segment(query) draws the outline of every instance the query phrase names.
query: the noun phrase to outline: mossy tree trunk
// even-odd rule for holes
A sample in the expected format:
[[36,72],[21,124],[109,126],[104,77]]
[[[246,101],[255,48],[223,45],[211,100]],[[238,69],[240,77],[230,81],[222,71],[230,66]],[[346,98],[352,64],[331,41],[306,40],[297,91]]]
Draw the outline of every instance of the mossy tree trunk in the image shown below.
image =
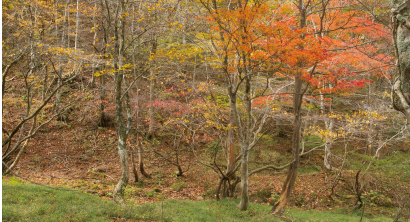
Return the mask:
[[391,5],[393,16],[393,39],[396,50],[396,54],[398,58],[398,74],[394,78],[393,86],[392,91],[392,99],[393,107],[404,114],[406,118],[408,127],[410,124],[410,3],[405,0],[392,0]]

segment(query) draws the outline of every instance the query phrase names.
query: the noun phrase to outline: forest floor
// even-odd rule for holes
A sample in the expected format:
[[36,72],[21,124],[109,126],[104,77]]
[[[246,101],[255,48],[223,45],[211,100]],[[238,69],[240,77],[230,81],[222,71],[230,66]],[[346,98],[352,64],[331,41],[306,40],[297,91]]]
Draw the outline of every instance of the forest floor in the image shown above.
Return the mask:
[[239,201],[238,199],[208,200],[197,201],[176,199],[163,201],[150,204],[136,204],[128,203],[121,206],[114,202],[109,200],[102,200],[98,197],[94,195],[77,191],[63,191],[26,183],[17,178],[9,178],[3,181],[3,195],[2,199],[3,203],[2,212],[3,221],[98,221],[190,221],[201,221],[205,222],[212,221],[241,221],[245,222],[252,221],[256,221],[283,222],[287,221],[332,222],[351,222],[364,221],[383,222],[391,220],[389,218],[379,215],[374,215],[357,210],[354,212],[348,212],[342,209],[321,211],[313,210],[308,211],[291,208],[286,209],[283,215],[273,215],[269,213],[270,206],[263,205],[254,203],[250,203],[248,211],[241,211],[235,207]]
[[[103,199],[112,200],[111,196],[121,172],[117,150],[117,136],[114,128],[99,128],[90,124],[72,127],[72,125],[59,122],[48,126],[41,131],[29,144],[15,171],[20,175],[31,180],[49,185],[83,189]],[[219,178],[215,172],[199,164],[191,153],[181,156],[182,169],[186,171],[183,176],[177,177],[175,172],[176,168],[171,165],[160,166],[167,163],[163,160],[156,160],[152,153],[146,153],[146,169],[152,178],[142,178],[141,173],[138,183],[132,175],[124,195],[127,203],[132,204],[158,203],[164,200],[176,199],[180,200],[203,201],[209,199],[214,200]],[[335,173],[328,173],[321,169],[322,155],[313,154],[301,159],[301,165],[295,186],[288,205],[291,209],[308,210],[315,210],[352,209],[357,200],[351,191],[354,178],[354,172],[342,172],[343,181],[335,181]],[[277,172],[273,171],[267,171],[251,176],[249,183],[250,201],[254,203],[268,206],[273,203],[280,193],[283,182],[286,176],[286,170]],[[390,217],[397,210],[392,206],[375,206],[365,207],[365,213],[372,215],[382,214]],[[283,141],[269,147],[273,150],[278,150],[285,154],[287,152],[282,150],[287,143]],[[333,184],[336,195],[329,197]],[[5,176],[2,180],[10,180],[10,176]]]

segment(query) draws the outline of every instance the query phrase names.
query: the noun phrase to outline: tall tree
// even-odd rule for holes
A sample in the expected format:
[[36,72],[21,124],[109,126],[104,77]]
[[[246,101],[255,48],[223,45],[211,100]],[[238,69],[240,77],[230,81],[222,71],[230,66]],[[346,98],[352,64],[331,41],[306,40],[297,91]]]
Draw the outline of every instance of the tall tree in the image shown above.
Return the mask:
[[[292,147],[292,161],[289,167],[286,179],[283,186],[281,195],[278,201],[274,205],[272,209],[273,213],[278,213],[286,204],[294,185],[296,178],[300,155],[301,129],[302,124],[301,121],[301,107],[303,99],[304,93],[307,91],[308,83],[302,79],[302,72],[299,71],[295,76],[295,80],[293,100],[294,119],[293,122]],[[306,26],[307,14],[307,10],[311,2],[310,0],[305,3],[303,0],[298,0],[296,4],[298,8],[300,18],[299,23],[299,28],[303,30]],[[298,64],[300,71],[306,66],[303,61]],[[313,73],[316,67],[316,63],[308,72]],[[304,33],[299,37],[304,39]],[[302,84],[305,83],[305,86]]]

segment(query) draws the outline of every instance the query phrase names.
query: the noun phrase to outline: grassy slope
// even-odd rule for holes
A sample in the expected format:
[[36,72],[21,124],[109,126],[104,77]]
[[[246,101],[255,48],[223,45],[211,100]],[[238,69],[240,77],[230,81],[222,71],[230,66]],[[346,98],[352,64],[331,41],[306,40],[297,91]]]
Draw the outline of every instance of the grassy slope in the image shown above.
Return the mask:
[[[2,209],[3,217],[3,221],[111,221],[121,218],[125,221],[153,221],[241,221],[290,221],[284,218],[276,218],[269,214],[270,206],[255,204],[251,204],[248,211],[244,212],[238,210],[236,207],[238,200],[223,200],[218,202],[214,200],[196,201],[167,200],[162,203],[153,204],[135,205],[128,204],[124,209],[112,201],[101,199],[93,195],[80,192],[72,192],[55,190],[35,185],[21,183],[17,180],[12,178],[10,181],[3,180],[3,204]],[[358,213],[349,215],[340,210],[338,211],[304,211],[293,209],[288,209],[284,217],[291,218],[295,221],[341,221],[345,222],[352,221],[356,222],[360,220],[360,216]],[[384,217],[376,217],[372,218],[364,218],[364,221],[391,221],[391,219]]]

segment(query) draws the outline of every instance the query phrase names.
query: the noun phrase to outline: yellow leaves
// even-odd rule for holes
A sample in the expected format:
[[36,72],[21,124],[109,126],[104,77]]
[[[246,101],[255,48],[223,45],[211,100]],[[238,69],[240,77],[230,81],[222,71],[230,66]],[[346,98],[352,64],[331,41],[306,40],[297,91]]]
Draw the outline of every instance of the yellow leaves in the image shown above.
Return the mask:
[[334,139],[338,137],[338,135],[337,134],[329,130],[320,128],[321,127],[316,126],[312,126],[305,130],[306,131],[302,134],[305,136],[316,136],[322,139],[322,140],[327,139],[325,140]]
[[128,64],[124,64],[122,67],[122,68],[127,69],[129,69],[133,67],[134,66],[130,63],[126,63]]
[[387,98],[391,98],[391,94],[386,91],[384,91],[383,95],[387,97]]

